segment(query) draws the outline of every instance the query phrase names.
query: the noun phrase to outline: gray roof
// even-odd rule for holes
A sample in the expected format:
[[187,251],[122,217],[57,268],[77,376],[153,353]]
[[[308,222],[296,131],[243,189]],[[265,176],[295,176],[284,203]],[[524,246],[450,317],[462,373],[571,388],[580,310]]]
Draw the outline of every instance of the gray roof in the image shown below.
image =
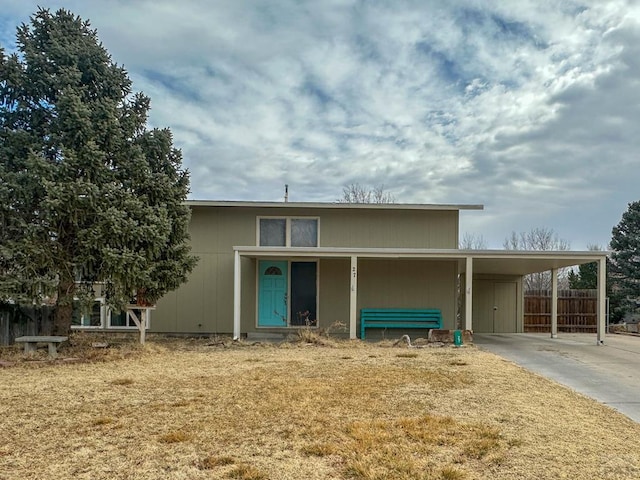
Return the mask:
[[420,204],[386,203],[353,203],[331,202],[285,202],[251,201],[228,201],[206,200],[187,200],[186,204],[193,207],[233,207],[256,208],[294,208],[317,209],[361,209],[394,210],[433,210],[448,211],[471,210],[483,210],[484,206],[479,204]]

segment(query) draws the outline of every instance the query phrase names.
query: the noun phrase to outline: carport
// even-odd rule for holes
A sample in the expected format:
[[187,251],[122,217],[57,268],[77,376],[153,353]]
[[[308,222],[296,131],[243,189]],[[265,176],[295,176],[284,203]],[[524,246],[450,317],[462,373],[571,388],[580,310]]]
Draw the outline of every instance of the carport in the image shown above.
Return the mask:
[[[482,285],[481,278],[497,280],[500,285],[500,292],[494,289],[494,298],[504,298],[506,282],[499,282],[500,279],[521,278],[527,274],[550,271],[552,276],[551,337],[557,338],[558,274],[559,269],[594,262],[598,264],[598,276],[597,344],[601,344],[604,340],[606,316],[605,304],[606,290],[606,252],[596,251],[581,252],[571,251],[529,251],[489,250],[483,251],[468,250],[459,252],[464,254],[464,265],[460,265],[464,286],[464,329],[474,330],[474,319],[478,321],[481,305],[474,306],[474,302],[489,306],[495,311],[500,311],[497,303],[491,304],[491,298],[487,298],[491,291],[474,292],[474,289],[488,290]],[[515,291],[515,295],[522,296],[522,292]],[[517,311],[515,315],[522,316],[522,311]],[[515,331],[502,333],[519,333]],[[521,280],[516,285],[521,286]]]

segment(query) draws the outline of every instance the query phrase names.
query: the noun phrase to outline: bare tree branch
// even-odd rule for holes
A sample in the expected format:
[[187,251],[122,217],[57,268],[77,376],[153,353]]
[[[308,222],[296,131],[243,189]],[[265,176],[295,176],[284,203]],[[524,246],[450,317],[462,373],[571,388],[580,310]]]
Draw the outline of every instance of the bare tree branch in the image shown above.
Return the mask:
[[357,183],[353,183],[344,187],[343,188],[343,194],[341,198],[336,201],[343,203],[387,204],[395,203],[395,197],[390,192],[386,192],[383,184],[370,188]]
[[459,243],[459,248],[466,250],[487,250],[487,243],[483,236],[470,233],[466,232],[463,236]]
[[[557,233],[552,229],[544,227],[537,227],[530,230],[531,231],[517,233],[513,230],[508,238],[506,238],[503,245],[506,250],[541,251],[565,251],[570,249],[570,243],[564,239],[560,239]],[[539,290],[547,290],[551,289],[551,272],[548,271],[529,274],[524,277],[524,291]],[[558,280],[560,288],[568,288],[568,275],[569,269],[560,269],[558,273]]]

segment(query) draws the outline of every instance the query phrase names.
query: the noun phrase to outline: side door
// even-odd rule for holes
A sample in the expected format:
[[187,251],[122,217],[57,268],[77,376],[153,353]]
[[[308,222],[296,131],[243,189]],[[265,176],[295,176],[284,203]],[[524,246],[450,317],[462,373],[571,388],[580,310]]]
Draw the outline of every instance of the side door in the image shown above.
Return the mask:
[[517,283],[510,281],[478,280],[474,282],[473,295],[473,331],[480,333],[515,333],[517,322]]
[[516,300],[517,287],[515,282],[496,282],[494,285],[494,333],[516,333],[516,317],[517,313]]
[[493,333],[493,315],[494,299],[493,282],[485,280],[475,280],[473,287],[473,298],[472,302],[473,314],[473,328],[474,332],[483,333]]

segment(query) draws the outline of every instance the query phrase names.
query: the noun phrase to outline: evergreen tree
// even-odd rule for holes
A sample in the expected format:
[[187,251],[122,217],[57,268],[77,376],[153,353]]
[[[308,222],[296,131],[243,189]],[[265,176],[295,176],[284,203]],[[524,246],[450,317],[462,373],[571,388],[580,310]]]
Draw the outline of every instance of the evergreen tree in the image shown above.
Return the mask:
[[54,333],[64,334],[70,329],[73,298],[93,299],[95,285],[103,284],[108,304],[120,308],[137,294],[139,302],[153,302],[182,283],[195,264],[188,245],[189,209],[184,205],[189,187],[188,171],[182,169],[180,151],[173,148],[169,129],[146,129],[149,100],[145,95],[132,93],[131,82],[124,68],[115,64],[88,22],[63,9],[54,13],[40,8],[28,24],[22,24],[17,31],[18,53],[8,55],[0,48],[0,300],[40,302],[47,298],[55,301]]
[[627,211],[623,213],[621,221],[612,229],[612,239],[610,243],[611,255],[611,277],[614,291],[622,304],[618,307],[627,312],[635,309],[640,297],[640,201],[629,203]]
[[[596,262],[579,265],[577,274],[573,269],[568,273],[569,288],[574,289],[596,289],[598,280],[598,266]],[[594,251],[602,251],[601,247],[597,245],[589,245],[587,250]]]

